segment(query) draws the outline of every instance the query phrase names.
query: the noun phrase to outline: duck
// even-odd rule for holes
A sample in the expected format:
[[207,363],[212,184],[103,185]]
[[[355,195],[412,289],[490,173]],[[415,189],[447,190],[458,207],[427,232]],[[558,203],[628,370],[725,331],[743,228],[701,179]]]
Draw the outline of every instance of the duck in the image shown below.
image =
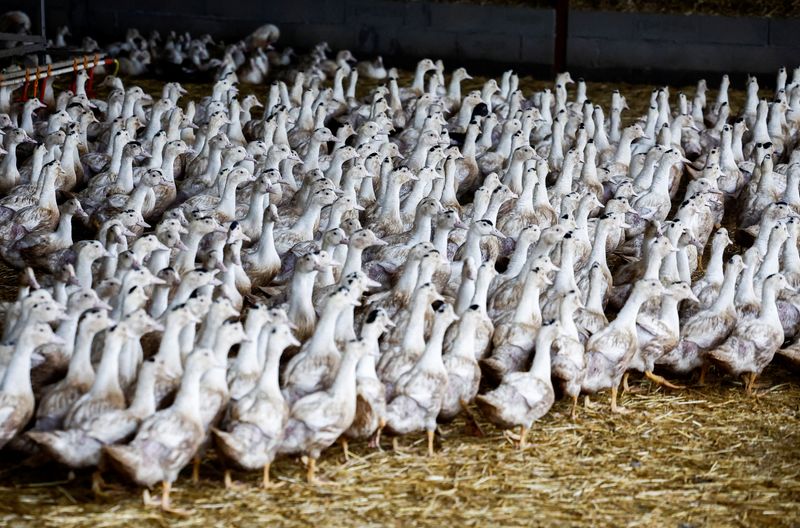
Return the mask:
[[636,319],[642,305],[647,301],[663,293],[664,288],[658,280],[650,279],[640,279],[634,285],[630,296],[613,321],[589,338],[585,346],[586,371],[582,384],[582,392],[591,394],[606,388],[611,388],[611,410],[615,413],[628,413],[627,409],[618,405],[617,400],[618,387],[625,372],[638,347],[638,337],[636,331]]
[[92,345],[97,335],[112,326],[113,322],[106,309],[93,309],[84,313],[79,321],[73,350],[66,376],[60,381],[42,388],[36,413],[36,419],[33,429],[37,431],[47,431],[61,428],[64,417],[76,400],[89,391],[94,381],[95,373],[91,360]]
[[554,320],[544,323],[537,334],[535,347],[536,351],[530,370],[523,372],[513,372],[504,376],[499,386],[491,391],[477,396],[475,400],[480,410],[491,422],[504,428],[520,427],[516,446],[523,451],[527,444],[527,435],[534,421],[538,420],[549,411],[555,400],[555,395],[551,377],[551,347],[560,330],[560,324]]
[[738,322],[731,334],[722,344],[708,351],[708,359],[726,372],[746,379],[745,388],[748,395],[753,392],[756,378],[770,362],[783,342],[783,330],[775,301],[778,294],[782,289],[793,291],[782,274],[776,272],[765,279],[762,291],[761,306],[757,317]]
[[376,363],[380,354],[379,341],[382,334],[395,325],[382,308],[377,308],[370,311],[362,327],[360,336],[370,348],[364,355],[359,362],[356,373],[357,397],[356,412],[353,422],[343,435],[341,439],[345,456],[349,457],[348,445],[349,441],[368,439],[371,447],[380,448],[380,440],[381,432],[386,423],[386,398],[384,386],[379,379],[376,372]]
[[637,336],[639,347],[629,365],[629,369],[643,372],[647,378],[660,385],[675,389],[683,388],[675,385],[653,372],[657,361],[676,347],[680,338],[680,324],[678,306],[682,300],[698,301],[687,282],[676,281],[666,287],[657,319],[648,314],[640,313],[637,319]]
[[496,329],[493,338],[494,350],[490,356],[481,361],[482,372],[487,378],[499,381],[508,373],[522,370],[527,361],[535,343],[535,337],[542,323],[542,317],[539,302],[540,294],[543,287],[551,285],[552,281],[548,277],[549,267],[533,266],[525,275],[523,289],[512,311],[503,313],[500,317],[495,318]]
[[310,339],[304,343],[299,352],[291,358],[284,369],[283,378],[283,393],[288,402],[292,404],[304,396],[330,386],[334,379],[334,373],[338,371],[337,367],[341,359],[341,353],[336,344],[335,335],[337,321],[340,315],[347,306],[359,306],[360,302],[352,300],[347,287],[340,287],[327,298],[322,315]]
[[37,347],[49,343],[64,345],[63,340],[55,334],[47,324],[41,323],[30,326],[20,337],[15,346],[12,358],[5,371],[0,388],[0,449],[16,436],[28,423],[34,414],[35,400],[30,378],[30,367],[31,357]]
[[316,472],[316,463],[323,449],[333,444],[350,426],[355,418],[357,403],[356,372],[359,361],[367,352],[368,346],[366,340],[360,339],[348,343],[338,367],[334,380],[327,389],[311,392],[296,400],[291,406],[289,417],[278,452],[284,454],[304,454],[308,459],[306,477],[309,484],[319,484]]
[[[279,381],[279,369],[281,356],[287,348],[300,346],[300,342],[294,337],[289,324],[269,324],[261,331],[267,334],[266,360],[257,385],[249,392],[233,402],[230,406],[225,431],[216,427],[212,429],[217,448],[226,459],[246,470],[262,469],[262,488],[267,489],[273,487],[270,478],[270,466],[282,441],[289,417],[289,407],[280,390]],[[226,487],[231,487],[232,483],[230,471],[226,469],[225,476]]]
[[447,372],[442,359],[442,346],[445,333],[448,327],[460,318],[455,313],[451,304],[438,300],[433,306],[435,312],[433,326],[424,351],[412,368],[400,376],[396,381],[393,397],[387,404],[386,428],[392,434],[408,434],[412,432],[424,430],[427,436],[427,456],[434,456],[434,435],[437,425],[436,419],[440,413],[448,383]]
[[99,467],[92,475],[92,489],[96,496],[103,496],[102,487],[104,483],[102,478],[103,460],[103,447],[124,441],[136,432],[143,420],[156,413],[156,404],[153,391],[155,380],[156,361],[146,361],[139,370],[135,392],[130,404],[126,408],[97,415],[79,428],[75,428],[64,431],[52,431],[48,432],[30,431],[27,435],[45,450],[47,454],[63,465],[74,468]]
[[[145,507],[157,506],[166,512],[184,514],[188,512],[172,506],[170,494],[172,485],[179,473],[193,458],[205,437],[200,410],[200,385],[202,376],[214,366],[214,358],[210,350],[198,350],[189,355],[179,391],[172,406],[152,414],[142,423],[132,441],[125,445],[107,445],[102,448],[112,467],[145,488],[143,498]],[[151,500],[149,488],[160,482],[162,483],[162,495],[160,500]]]
[[473,402],[478,392],[481,379],[481,371],[473,342],[477,333],[478,326],[481,322],[481,307],[477,304],[472,304],[460,315],[457,325],[450,327],[456,329],[455,338],[447,341],[443,351],[442,361],[447,373],[447,389],[444,396],[438,418],[439,421],[449,421],[468,409],[469,405]]

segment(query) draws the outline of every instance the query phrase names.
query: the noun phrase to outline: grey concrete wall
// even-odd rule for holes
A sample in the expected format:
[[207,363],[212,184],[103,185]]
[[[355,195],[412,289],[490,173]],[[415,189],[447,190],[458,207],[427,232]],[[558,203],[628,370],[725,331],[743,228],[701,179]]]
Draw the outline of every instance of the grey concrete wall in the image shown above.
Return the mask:
[[[145,31],[152,29],[206,32],[223,39],[237,39],[266,21],[281,26],[283,44],[306,47],[325,39],[335,48],[348,48],[361,56],[379,54],[406,58],[428,56],[463,62],[477,61],[501,66],[544,65],[551,64],[554,18],[552,10],[509,6],[375,0],[48,0],[49,26],[67,22],[77,31],[108,39],[117,38],[131,25]],[[710,72],[773,73],[779,66],[800,64],[800,19],[744,18],[574,11],[569,14],[568,67],[579,72],[616,71],[631,75],[642,70],[685,74]]]

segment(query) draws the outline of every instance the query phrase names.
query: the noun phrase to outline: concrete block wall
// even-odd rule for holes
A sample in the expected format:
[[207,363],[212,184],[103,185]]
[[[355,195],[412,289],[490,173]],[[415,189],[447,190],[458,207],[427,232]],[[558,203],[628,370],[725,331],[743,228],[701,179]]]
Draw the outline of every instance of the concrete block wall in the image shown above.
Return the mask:
[[[325,39],[335,48],[349,48],[358,56],[382,55],[410,59],[425,56],[461,63],[478,63],[506,67],[543,68],[552,62],[554,11],[513,6],[386,0],[48,0],[49,25],[70,24],[75,34],[88,34],[104,39],[119,38],[129,26],[138,27],[141,31],[177,29],[198,33],[207,32],[221,39],[234,40],[266,22],[276,23],[282,30],[281,44],[303,48]],[[577,73],[615,72],[625,76],[657,71],[671,76],[721,72],[771,74],[782,65],[793,66],[800,63],[800,19],[737,18],[695,15],[674,15],[572,11],[569,18],[568,66]],[[25,0],[10,0],[24,5]]]

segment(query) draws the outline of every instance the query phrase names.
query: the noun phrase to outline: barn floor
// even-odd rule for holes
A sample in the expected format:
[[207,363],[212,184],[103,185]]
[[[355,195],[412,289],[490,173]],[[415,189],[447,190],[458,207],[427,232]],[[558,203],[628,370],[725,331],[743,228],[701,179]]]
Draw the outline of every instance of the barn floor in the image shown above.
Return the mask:
[[[644,381],[633,384],[640,392],[625,395],[621,401],[634,412],[624,417],[608,413],[608,394],[599,395],[596,409],[581,409],[576,421],[569,420],[569,402],[558,400],[552,411],[533,427],[526,452],[517,452],[502,432],[482,421],[483,438],[466,431],[463,422],[442,426],[435,457],[425,458],[423,436],[401,439],[402,452],[392,452],[388,438],[381,453],[361,444],[351,446],[354,456],[346,463],[338,446],[326,451],[319,463],[320,473],[331,484],[315,488],[304,483],[304,469],[297,460],[283,459],[276,462],[271,475],[284,486],[266,492],[257,487],[261,475],[240,473],[235,476],[247,485],[242,489],[226,491],[222,485],[223,466],[210,453],[203,463],[200,484],[193,485],[186,470],[173,489],[174,505],[193,510],[191,517],[181,518],[142,508],[140,491],[109,473],[109,497],[98,499],[92,495],[88,471],[71,476],[65,468],[55,465],[30,468],[8,453],[0,454],[0,526],[70,527],[153,526],[243,526],[271,523],[281,526],[351,525],[366,526],[420,524],[485,525],[488,520],[498,525],[621,526],[797,526],[800,519],[800,388],[796,374],[774,364],[764,373],[759,397],[747,397],[740,382],[710,376],[705,387],[695,387],[689,379],[685,390],[667,392]],[[652,87],[626,84],[589,84],[589,95],[607,107],[612,87],[621,89],[631,108],[628,118],[644,114]],[[9,299],[15,296],[16,273],[0,269],[0,298]],[[195,99],[209,93],[209,84],[185,85]],[[526,92],[549,84],[527,78],[520,81]],[[160,89],[162,81],[134,81],[151,93]],[[742,91],[730,91],[733,113],[741,107]],[[479,87],[483,79],[477,79],[465,91]],[[241,86],[243,93],[255,92],[251,87]],[[264,86],[256,91],[263,101]],[[709,86],[715,86],[719,79],[709,79]]]
[[761,381],[764,386],[757,397],[746,397],[741,384],[711,377],[706,387],[694,387],[689,379],[685,390],[665,392],[644,381],[633,385],[642,392],[625,395],[622,402],[634,412],[627,416],[611,416],[606,395],[598,397],[598,408],[580,411],[576,422],[569,419],[569,403],[562,400],[533,429],[528,450],[519,453],[502,432],[482,422],[483,438],[467,432],[460,421],[443,427],[434,458],[426,458],[423,437],[403,438],[400,453],[392,452],[387,438],[381,453],[360,444],[351,446],[354,456],[346,463],[338,446],[327,450],[320,461],[321,476],[331,482],[318,488],[304,484],[304,469],[297,460],[282,459],[273,466],[273,478],[286,484],[269,492],[258,489],[260,475],[240,473],[234,476],[246,484],[245,489],[226,491],[222,485],[222,466],[210,456],[203,462],[200,484],[193,485],[186,470],[176,484],[172,498],[177,506],[194,510],[189,518],[181,518],[142,508],[140,491],[109,474],[109,497],[97,500],[90,490],[90,473],[79,473],[70,481],[66,469],[53,465],[30,469],[10,458],[0,459],[0,525],[69,528],[79,526],[242,526],[275,522],[278,526],[443,524],[484,525],[488,519],[498,525],[693,526],[796,526],[800,513],[800,389],[794,375],[780,366],[771,366]]

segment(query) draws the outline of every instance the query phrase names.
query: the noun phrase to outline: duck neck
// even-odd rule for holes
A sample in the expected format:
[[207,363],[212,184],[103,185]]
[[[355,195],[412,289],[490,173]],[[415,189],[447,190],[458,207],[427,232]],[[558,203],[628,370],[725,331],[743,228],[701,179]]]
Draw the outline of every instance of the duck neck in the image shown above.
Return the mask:
[[287,345],[271,336],[268,341],[265,364],[259,382],[259,390],[264,392],[273,400],[284,400],[280,388],[279,381],[280,359]]
[[680,332],[680,321],[678,307],[680,301],[671,295],[666,295],[662,297],[660,313],[660,319],[669,329],[671,334],[676,337]]
[[425,316],[428,306],[426,299],[426,293],[420,292],[415,298],[411,310],[402,344],[402,351],[419,351],[424,349],[425,345],[424,333],[425,321]]
[[405,299],[407,299],[411,296],[418,281],[419,273],[419,260],[413,260],[407,262],[403,268],[399,279],[395,286],[394,290]]
[[7,394],[24,396],[33,399],[33,390],[31,385],[30,370],[31,355],[36,347],[30,340],[26,334],[23,334],[17,343],[10,361],[6,369],[2,384],[2,388],[1,392]]
[[444,336],[451,322],[450,320],[440,316],[435,319],[431,333],[427,342],[423,353],[419,361],[419,365],[427,370],[433,367],[444,368],[442,361],[442,349]]
[[318,224],[322,205],[312,201],[305,210],[292,227],[292,231],[301,235],[307,240],[313,239],[316,228]]
[[579,333],[576,325],[574,321],[574,315],[576,311],[576,305],[565,298],[560,302],[558,309],[559,322],[562,332],[567,335],[576,339],[578,339]]
[[446,227],[438,227],[438,225],[434,233],[433,242],[434,248],[444,257],[446,257],[448,250],[449,236],[452,228]]
[[70,361],[66,378],[68,383],[72,384],[84,382],[92,382],[94,375],[94,370],[91,361],[91,351],[94,338],[97,332],[83,325],[79,327],[75,339],[73,353]]
[[263,222],[261,236],[259,239],[258,245],[257,260],[260,265],[265,265],[271,262],[280,262],[280,258],[275,247],[274,238],[274,221],[270,220]]
[[333,348],[335,349],[335,341],[337,322],[342,311],[339,307],[328,307],[326,306],[315,329],[311,339],[310,350],[329,350],[328,344],[334,344]]
[[503,275],[506,277],[511,278],[518,277],[525,267],[528,256],[528,252],[534,241],[526,237],[522,240],[518,240],[510,259],[507,267]]
[[133,156],[128,154],[124,154],[120,164],[120,168],[115,185],[127,194],[131,192],[134,188],[133,173]]
[[737,280],[739,276],[739,271],[737,270],[729,269],[725,275],[717,297],[711,305],[709,309],[715,313],[730,310],[734,308],[734,298],[736,291]]
[[200,383],[204,374],[204,370],[195,366],[189,369],[183,374],[180,387],[176,395],[174,403],[172,408],[176,410],[182,415],[189,418],[193,422],[203,424],[199,401],[200,397]]
[[744,270],[741,276],[738,287],[735,294],[735,301],[736,305],[750,304],[759,301],[755,293],[753,280],[755,271],[755,265],[753,265]]
[[452,356],[459,357],[471,361],[475,361],[475,341],[478,319],[475,317],[465,316],[458,322],[457,335],[448,348]]
[[289,319],[297,322],[301,314],[307,314],[313,317],[315,313],[312,296],[317,271],[309,271],[311,272],[295,273],[292,280],[290,303],[288,314]]
[[157,354],[157,357],[161,359],[164,363],[165,368],[170,372],[180,374],[183,370],[181,362],[180,345],[180,336],[185,325],[175,324],[168,316]]
[[55,178],[56,178],[55,171],[53,171],[45,176],[38,200],[38,206],[41,208],[53,210],[57,210],[58,207],[56,195]]
[[722,243],[712,244],[712,253],[711,253],[704,278],[707,283],[716,285],[722,283],[724,279],[724,264],[723,260],[724,252],[727,244]]
[[554,286],[555,292],[559,293],[563,293],[574,289],[577,290],[577,286],[575,281],[574,268],[574,261],[575,247],[574,242],[570,239],[565,239],[562,243],[561,249],[560,268],[556,275]]
[[340,274],[340,280],[342,281],[351,273],[362,270],[362,257],[364,248],[363,248],[351,243],[348,247],[346,259]]
[[610,228],[607,223],[601,220],[597,225],[595,233],[595,238],[589,258],[588,265],[599,263],[605,270],[607,267],[607,263],[606,246]]
[[541,314],[539,298],[541,290],[540,279],[536,274],[529,274],[525,282],[521,296],[515,309],[513,319],[515,324],[528,324],[532,321],[541,321]]
[[618,314],[617,317],[612,324],[616,326],[622,326],[632,330],[635,328],[636,320],[640,309],[646,300],[643,295],[634,290]]
[[[631,145],[634,138],[627,130],[622,133],[615,155],[614,162],[622,164],[629,165],[631,160],[632,154]],[[612,124],[614,114],[612,112]]]
[[72,231],[72,223],[73,213],[69,212],[66,212],[61,214],[55,236],[58,240],[60,245],[63,247],[67,247],[71,246],[73,242]]
[[223,214],[227,218],[235,218],[236,214],[236,202],[237,188],[241,181],[237,178],[229,178],[227,179],[221,199],[217,206],[217,211]]
[[549,333],[540,331],[537,337],[535,347],[535,355],[529,372],[539,379],[551,386],[551,346],[553,340]]
[[485,313],[488,294],[488,290],[491,284],[493,277],[492,273],[482,273],[479,271],[478,276],[475,282],[475,291],[469,305],[478,305],[481,311]]
[[74,311],[69,311],[67,317],[60,322],[56,331],[56,335],[64,340],[64,345],[63,350],[66,356],[71,357],[74,351],[74,345],[78,328],[78,323],[81,313]]
[[390,222],[402,224],[402,220],[400,208],[400,184],[395,180],[390,180],[383,196],[380,211],[380,217],[385,219]]
[[95,395],[117,395],[120,399],[124,398],[120,385],[119,368],[120,353],[126,342],[126,339],[113,333],[106,333],[105,344],[104,349],[99,366],[98,366],[94,383],[91,389],[91,393]]
[[245,332],[248,340],[241,343],[239,347],[239,352],[236,359],[236,370],[240,372],[251,372],[260,370],[260,365],[258,357],[258,348],[259,336],[262,331],[263,325],[263,321],[250,315],[245,322]]
[[424,213],[420,213],[416,215],[415,222],[415,227],[410,240],[407,244],[410,247],[423,242],[430,242],[431,238],[432,220],[431,215]]
[[776,303],[776,298],[777,292],[775,287],[771,284],[765,284],[762,289],[761,304],[759,315],[760,320],[766,320],[777,323],[778,328],[781,328],[780,319]]
[[600,274],[593,274],[590,280],[588,293],[585,306],[588,311],[601,314],[604,312],[603,303],[605,292],[605,282]]
[[472,258],[474,263],[478,266],[483,263],[483,257],[480,245],[482,237],[480,233],[470,230],[468,233],[465,243],[465,251],[464,256]]
[[215,143],[214,142],[210,148],[206,169],[205,172],[201,175],[200,180],[208,186],[212,185],[220,171],[222,164],[222,154],[223,148]]
[[153,288],[153,292],[150,309],[149,310],[149,315],[154,318],[158,318],[162,316],[168,308],[169,302],[169,293],[172,286],[166,285],[158,285]]

